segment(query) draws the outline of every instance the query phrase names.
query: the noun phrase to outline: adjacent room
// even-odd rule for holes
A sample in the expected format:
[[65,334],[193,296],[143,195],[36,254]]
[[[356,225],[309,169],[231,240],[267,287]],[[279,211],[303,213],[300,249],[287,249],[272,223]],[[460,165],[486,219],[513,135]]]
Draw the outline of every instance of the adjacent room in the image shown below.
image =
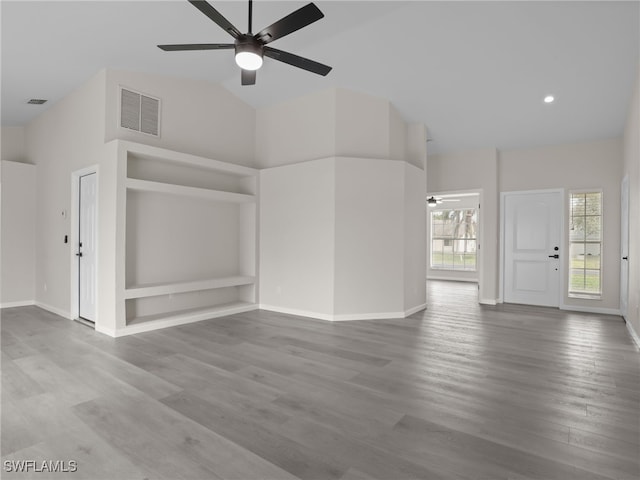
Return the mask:
[[640,1],[551,2],[179,0],[155,1],[1,1],[1,67],[0,204],[1,434],[2,478],[399,480],[404,479],[549,479],[638,480],[640,470]]

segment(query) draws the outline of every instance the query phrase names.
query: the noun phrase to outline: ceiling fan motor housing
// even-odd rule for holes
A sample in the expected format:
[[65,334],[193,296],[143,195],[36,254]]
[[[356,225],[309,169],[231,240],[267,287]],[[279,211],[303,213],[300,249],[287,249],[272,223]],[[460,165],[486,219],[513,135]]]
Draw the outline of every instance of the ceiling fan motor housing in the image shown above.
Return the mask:
[[262,43],[256,40],[254,36],[243,34],[236,39],[235,44],[235,50],[236,54],[243,52],[248,52],[263,56],[263,47]]

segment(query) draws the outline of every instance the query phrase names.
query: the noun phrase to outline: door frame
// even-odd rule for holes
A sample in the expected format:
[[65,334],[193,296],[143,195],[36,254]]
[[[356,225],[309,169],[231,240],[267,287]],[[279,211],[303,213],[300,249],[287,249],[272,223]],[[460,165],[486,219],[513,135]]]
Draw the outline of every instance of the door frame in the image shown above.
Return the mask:
[[557,188],[555,189],[547,189],[515,191],[500,192],[499,251],[499,296],[498,303],[504,303],[505,260],[505,220],[505,200],[508,195],[536,194],[547,193],[556,193],[560,194],[562,205],[560,209],[560,245],[561,249],[560,253],[559,288],[559,304],[557,308],[563,309],[565,303],[566,281],[566,259],[569,252],[567,247],[565,222],[567,205],[565,188]]
[[[621,182],[621,203],[620,210],[621,214],[620,235],[620,302],[620,315],[626,320],[628,315],[629,303],[629,261],[628,261],[630,242],[629,235],[630,211],[630,196],[629,177],[626,173]],[[623,282],[623,271],[622,262],[626,262],[626,280]],[[626,285],[626,292],[623,292],[623,283]],[[628,260],[622,260],[626,254]]]
[[[71,173],[71,201],[69,253],[70,269],[70,317],[73,321],[79,318],[79,257],[76,256],[80,234],[79,230],[80,210],[80,178],[90,174],[96,174],[96,212],[98,235],[96,235],[96,247],[97,257],[99,257],[99,178],[99,170],[98,165],[93,165],[75,171]],[[98,276],[99,263],[96,259],[95,281],[98,286]],[[98,287],[96,290],[96,303],[99,304],[100,298]],[[98,317],[98,311],[96,311],[96,323],[97,325]]]

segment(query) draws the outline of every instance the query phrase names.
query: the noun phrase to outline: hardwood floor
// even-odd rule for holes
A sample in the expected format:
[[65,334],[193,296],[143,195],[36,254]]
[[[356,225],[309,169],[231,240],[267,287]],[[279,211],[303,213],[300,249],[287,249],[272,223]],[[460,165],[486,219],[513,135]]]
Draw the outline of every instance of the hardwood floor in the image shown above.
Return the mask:
[[[475,285],[444,282],[429,282],[429,309],[402,320],[359,321],[333,323],[261,311],[251,312],[114,340],[32,306],[2,310],[2,478],[144,479],[341,479],[345,480],[454,479],[604,479],[637,480],[640,476],[640,356],[620,317],[563,312],[554,309],[509,305],[482,307],[475,303]],[[75,473],[7,473],[19,460],[52,461],[78,462]]]

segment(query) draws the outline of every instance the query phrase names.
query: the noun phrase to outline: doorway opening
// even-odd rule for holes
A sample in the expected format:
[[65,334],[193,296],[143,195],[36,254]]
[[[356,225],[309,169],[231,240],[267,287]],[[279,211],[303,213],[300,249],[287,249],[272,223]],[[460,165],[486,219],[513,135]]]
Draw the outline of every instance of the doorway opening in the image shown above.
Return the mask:
[[72,173],[71,252],[70,250],[71,266],[71,318],[93,327],[95,323],[97,314],[97,265],[98,243],[98,170],[96,165]]
[[482,258],[481,240],[482,234],[480,209],[481,205],[481,191],[470,190],[462,191],[430,192],[427,196],[427,256],[427,280],[440,280],[475,283],[476,296],[480,299]]

